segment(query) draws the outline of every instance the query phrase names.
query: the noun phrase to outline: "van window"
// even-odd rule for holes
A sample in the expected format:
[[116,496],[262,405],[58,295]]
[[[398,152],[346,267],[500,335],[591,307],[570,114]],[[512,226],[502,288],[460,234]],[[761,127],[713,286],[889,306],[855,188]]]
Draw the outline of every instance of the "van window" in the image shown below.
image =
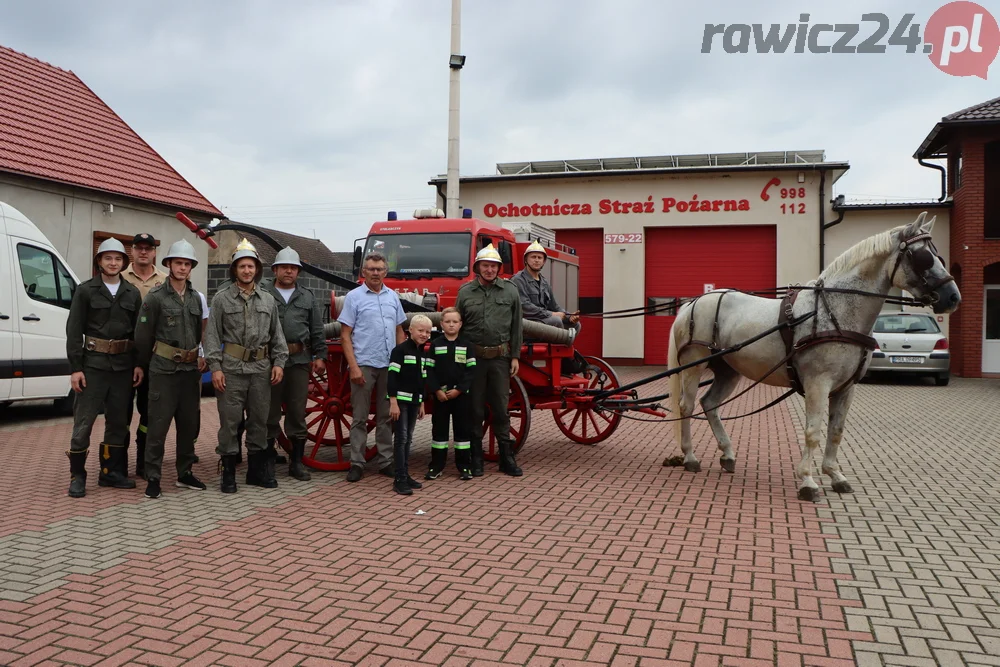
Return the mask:
[[69,309],[75,285],[70,275],[52,253],[30,245],[18,244],[17,249],[23,287],[30,299]]

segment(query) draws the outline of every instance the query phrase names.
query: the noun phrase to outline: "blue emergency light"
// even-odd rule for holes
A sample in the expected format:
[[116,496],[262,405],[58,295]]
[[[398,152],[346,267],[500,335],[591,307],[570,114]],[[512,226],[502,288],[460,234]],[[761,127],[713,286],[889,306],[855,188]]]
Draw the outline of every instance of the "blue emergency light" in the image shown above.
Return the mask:
[[396,221],[397,219],[397,213],[394,211],[389,211],[388,213],[387,220],[390,221]]

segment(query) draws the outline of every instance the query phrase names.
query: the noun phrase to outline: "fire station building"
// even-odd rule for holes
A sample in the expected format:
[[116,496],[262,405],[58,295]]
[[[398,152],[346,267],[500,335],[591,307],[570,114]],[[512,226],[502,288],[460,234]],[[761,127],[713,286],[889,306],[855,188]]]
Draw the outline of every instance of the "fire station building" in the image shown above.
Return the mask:
[[[937,319],[951,340],[954,374],[971,377],[1000,372],[1000,198],[1000,98],[943,118],[913,157],[946,160],[948,167],[926,164],[942,171],[942,194],[925,202],[847,203],[833,196],[835,183],[850,169],[847,162],[827,161],[823,151],[762,152],[510,163],[497,164],[497,174],[461,177],[461,205],[478,218],[496,222],[531,221],[556,231],[556,241],[575,248],[580,260],[579,307],[585,314],[655,305],[719,288],[762,290],[815,279],[826,265],[851,245],[877,232],[913,221],[922,210],[935,217],[934,240],[963,293],[963,304],[955,314]],[[671,309],[655,315],[622,319],[586,319],[577,346],[583,351],[622,364],[665,364]],[[443,207],[446,178],[431,179]]]

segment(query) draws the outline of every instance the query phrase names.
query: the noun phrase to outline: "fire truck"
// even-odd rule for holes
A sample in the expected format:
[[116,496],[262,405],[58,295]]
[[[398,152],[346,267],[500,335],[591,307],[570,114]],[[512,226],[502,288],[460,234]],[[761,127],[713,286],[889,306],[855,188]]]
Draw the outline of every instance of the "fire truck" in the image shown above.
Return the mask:
[[358,277],[363,258],[373,252],[386,257],[387,272],[383,282],[399,294],[401,299],[434,312],[455,304],[459,288],[475,277],[472,268],[475,256],[480,249],[492,243],[503,260],[500,276],[508,278],[524,268],[524,251],[531,242],[537,241],[546,248],[548,258],[542,271],[552,287],[555,298],[569,313],[578,309],[579,260],[573,249],[557,242],[554,231],[532,222],[506,222],[500,225],[474,218],[466,208],[462,218],[447,218],[440,209],[415,210],[413,219],[400,220],[394,211],[389,212],[386,221],[373,223],[367,238],[355,241],[354,272]]

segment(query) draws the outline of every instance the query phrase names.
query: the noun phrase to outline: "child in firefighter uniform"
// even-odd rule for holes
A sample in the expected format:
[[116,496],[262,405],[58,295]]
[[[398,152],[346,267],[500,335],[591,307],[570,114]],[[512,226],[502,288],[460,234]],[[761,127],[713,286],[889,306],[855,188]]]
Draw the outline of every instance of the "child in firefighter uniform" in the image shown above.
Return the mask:
[[387,376],[387,394],[390,401],[390,419],[394,421],[394,452],[395,476],[393,488],[396,493],[403,495],[412,495],[412,489],[418,489],[423,486],[409,475],[408,463],[413,433],[417,420],[424,416],[423,398],[426,385],[426,372],[423,349],[430,336],[432,323],[427,316],[417,314],[411,320],[409,326],[409,337],[392,350]]
[[472,480],[471,459],[470,403],[468,393],[471,387],[476,360],[471,345],[460,333],[462,322],[458,308],[450,307],[442,310],[441,327],[444,333],[432,341],[426,361],[428,388],[436,399],[432,415],[432,457],[425,479],[430,480],[438,478],[446,465],[450,422],[454,433],[455,462],[462,480]]

